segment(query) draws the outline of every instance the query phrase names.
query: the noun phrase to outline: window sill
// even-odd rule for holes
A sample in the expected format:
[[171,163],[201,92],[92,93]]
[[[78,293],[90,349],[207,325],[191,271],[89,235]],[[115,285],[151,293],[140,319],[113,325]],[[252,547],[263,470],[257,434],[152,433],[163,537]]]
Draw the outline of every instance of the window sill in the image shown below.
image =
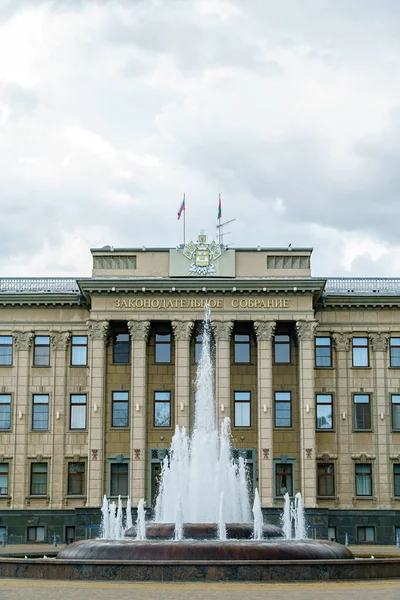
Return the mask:
[[336,433],[336,429],[330,429],[327,428],[323,429],[316,429],[316,433]]
[[88,430],[86,429],[71,429],[67,430],[67,433],[88,433]]
[[353,500],[360,501],[358,500],[364,501],[362,500],[371,501],[377,501],[377,497],[375,496],[355,496],[354,495]]
[[359,430],[353,429],[353,433],[373,433],[373,430],[371,429]]
[[339,500],[339,497],[337,496],[323,496],[317,495],[317,500],[337,501]]
[[111,426],[109,430],[112,431],[130,431],[130,427],[128,426]]
[[70,364],[70,368],[74,368],[83,369],[88,368],[89,365],[88,364],[82,365],[74,365]]
[[86,499],[87,497],[87,495],[85,494],[67,494],[67,498],[70,499]]
[[0,368],[9,368],[15,366],[12,364],[0,364]]
[[50,364],[48,365],[32,365],[32,368],[45,369],[51,368]]
[[50,429],[49,428],[47,429],[32,429],[31,428],[30,433],[50,433]]
[[114,366],[128,366],[132,363],[130,362],[112,362],[111,365]]
[[350,369],[359,370],[372,370],[372,367],[370,366],[353,366],[349,368],[352,368]]
[[327,366],[317,366],[317,365],[313,368],[316,370],[333,370],[336,368],[332,366],[329,367]]

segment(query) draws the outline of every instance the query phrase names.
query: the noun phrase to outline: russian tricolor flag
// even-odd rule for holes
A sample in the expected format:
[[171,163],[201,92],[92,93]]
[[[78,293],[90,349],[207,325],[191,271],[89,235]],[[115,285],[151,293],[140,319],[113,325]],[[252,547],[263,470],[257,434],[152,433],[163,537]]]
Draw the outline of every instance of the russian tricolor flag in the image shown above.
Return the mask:
[[177,214],[177,219],[178,221],[181,217],[182,213],[185,209],[185,198],[184,198]]

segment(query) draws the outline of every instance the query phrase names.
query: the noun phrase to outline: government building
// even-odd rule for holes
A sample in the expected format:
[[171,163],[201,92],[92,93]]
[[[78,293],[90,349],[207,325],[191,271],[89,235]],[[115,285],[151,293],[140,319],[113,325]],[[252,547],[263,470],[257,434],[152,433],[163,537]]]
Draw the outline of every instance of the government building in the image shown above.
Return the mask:
[[194,409],[196,367],[201,351],[204,304],[210,304],[215,354],[216,406],[218,421],[231,418],[233,459],[246,458],[250,489],[258,488],[266,522],[278,523],[285,493],[303,495],[310,536],[353,542],[394,544],[400,531],[400,279],[314,278],[311,274],[311,248],[226,248],[200,234],[196,241],[174,248],[92,249],[93,276],[79,279],[53,278],[0,278],[0,534],[10,542],[70,541],[98,535],[102,497],[131,499],[134,507],[142,497],[149,509],[153,506],[163,459],[168,453],[176,424],[191,429]]

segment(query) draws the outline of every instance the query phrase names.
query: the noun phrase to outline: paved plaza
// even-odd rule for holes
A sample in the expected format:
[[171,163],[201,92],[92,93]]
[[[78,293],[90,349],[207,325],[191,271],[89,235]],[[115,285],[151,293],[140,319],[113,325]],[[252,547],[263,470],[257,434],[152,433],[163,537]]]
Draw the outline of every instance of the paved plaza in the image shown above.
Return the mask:
[[285,584],[210,583],[206,584],[139,583],[66,582],[27,580],[5,580],[0,580],[0,600],[70,600],[82,600],[82,596],[88,600],[154,600],[187,600],[207,599],[230,600],[263,600],[267,599],[280,600],[314,600],[374,600],[378,597],[382,600],[398,600],[400,596],[400,581],[356,582]]

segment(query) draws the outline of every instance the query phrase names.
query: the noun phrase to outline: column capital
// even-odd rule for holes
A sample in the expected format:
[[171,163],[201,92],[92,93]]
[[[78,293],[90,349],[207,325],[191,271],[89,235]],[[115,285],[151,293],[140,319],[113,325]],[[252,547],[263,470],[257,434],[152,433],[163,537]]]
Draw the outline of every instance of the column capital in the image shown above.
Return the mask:
[[373,350],[373,351],[377,352],[378,351],[382,352],[386,351],[388,346],[389,335],[390,334],[381,332],[382,333],[373,333],[369,334],[369,337],[371,341],[371,346]]
[[296,329],[297,337],[299,341],[310,341],[314,340],[316,329],[318,325],[318,321],[296,321]]
[[254,321],[254,328],[256,335],[258,341],[271,341],[274,336],[276,325],[276,321]]
[[61,350],[65,351],[68,348],[71,337],[71,332],[53,332],[51,335],[51,340],[53,347],[57,350]]
[[34,332],[21,332],[17,331],[13,333],[13,337],[15,342],[15,346],[17,350],[28,350],[31,348],[34,337]]
[[231,337],[232,330],[234,325],[233,321],[212,321],[212,327],[216,341],[229,341]]
[[189,341],[191,337],[192,332],[194,325],[194,321],[187,321],[175,320],[171,323],[174,334],[175,339],[178,341]]
[[96,340],[102,340],[106,343],[109,333],[109,321],[104,321],[88,320],[86,323],[88,330],[88,334],[91,339]]
[[335,332],[337,333],[333,333],[331,337],[332,337],[334,348],[339,351],[347,351],[350,349],[350,345],[352,336],[352,334],[348,333]]
[[130,320],[127,324],[130,334],[132,341],[142,341],[146,342],[148,338],[150,327],[150,321]]

